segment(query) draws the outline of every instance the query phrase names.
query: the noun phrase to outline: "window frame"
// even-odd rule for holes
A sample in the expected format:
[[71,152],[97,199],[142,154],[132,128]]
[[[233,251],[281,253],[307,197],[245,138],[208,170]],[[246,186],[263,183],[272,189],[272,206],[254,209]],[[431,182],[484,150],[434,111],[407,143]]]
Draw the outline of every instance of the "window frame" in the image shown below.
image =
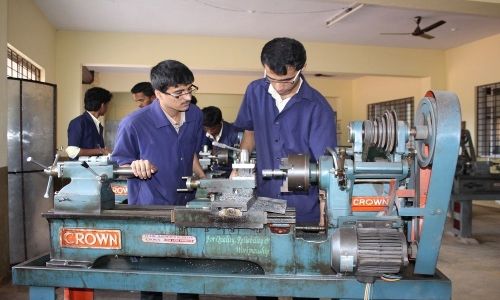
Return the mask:
[[476,86],[476,154],[480,157],[500,158],[500,82]]
[[7,76],[9,77],[30,80],[39,81],[43,81],[44,77],[44,71],[42,67],[41,67],[28,57],[11,45],[7,43]]
[[367,104],[367,119],[372,120],[383,115],[386,110],[395,110],[398,118],[398,120],[405,121],[411,126],[415,125],[414,124],[414,114],[415,108],[414,101],[414,97],[406,97],[397,99],[379,102]]

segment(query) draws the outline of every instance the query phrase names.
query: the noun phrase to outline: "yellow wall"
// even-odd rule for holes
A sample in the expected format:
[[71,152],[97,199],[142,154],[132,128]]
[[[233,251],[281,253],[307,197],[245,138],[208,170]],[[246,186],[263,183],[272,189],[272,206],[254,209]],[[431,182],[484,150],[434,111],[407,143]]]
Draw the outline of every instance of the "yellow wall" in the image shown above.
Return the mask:
[[130,92],[113,92],[113,96],[111,101],[108,106],[108,110],[105,117],[106,121],[119,121],[124,117],[138,108],[135,102],[132,98]]
[[352,84],[353,80],[344,79],[311,77],[312,78],[307,78],[308,82],[316,89],[324,95],[337,113],[337,125],[338,145],[347,145],[347,126],[352,117],[353,89]]
[[[216,71],[250,71],[260,75],[261,69],[259,58],[260,49],[267,40],[126,33],[111,33],[56,31],[31,0],[6,0],[7,14],[7,41],[45,68],[46,81],[58,84],[58,92],[57,145],[66,145],[66,128],[70,119],[81,113],[84,88],[81,84],[81,66],[90,64],[151,66],[166,58],[179,59],[193,69],[201,94],[216,94],[239,95],[243,94],[247,84],[257,76],[252,75],[208,74],[203,70]],[[348,121],[366,117],[366,103],[399,98],[411,93],[418,102],[426,89],[447,89],[457,93],[462,102],[463,116],[474,135],[475,131],[475,86],[499,81],[500,61],[497,57],[500,50],[500,34],[447,51],[359,46],[322,43],[304,43],[308,51],[308,61],[307,70],[311,73],[343,73],[368,76],[353,80],[340,80],[333,78],[308,78],[311,84],[328,98],[336,108],[344,130]],[[95,85],[100,85],[115,92],[127,92],[134,83],[148,79],[148,73],[126,74],[114,73],[108,76],[117,77],[111,80],[104,75]],[[234,115],[235,111],[228,111],[228,115]],[[400,81],[392,77],[403,77]]]
[[[267,40],[185,36],[176,36],[147,34],[82,32],[60,31],[57,35],[57,74],[59,109],[66,113],[58,115],[58,145],[66,145],[65,128],[70,120],[82,111],[81,86],[81,65],[122,65],[151,66],[166,58],[178,59],[194,70],[229,71],[246,71],[261,72],[260,59],[260,50]],[[444,88],[446,81],[444,70],[444,51],[431,50],[373,47],[319,43],[304,43],[308,52],[308,63],[307,70],[312,73],[338,72],[360,74],[429,77],[432,87]],[[229,94],[242,94],[247,84],[256,77],[249,76],[207,75],[197,75],[197,82],[200,86],[200,93],[211,93],[217,91]],[[327,88],[317,88],[328,97],[336,97],[336,93]],[[118,87],[106,86],[104,79],[100,79],[101,86],[113,90]],[[349,106],[341,111],[348,118],[351,114]],[[351,98],[341,100],[340,103],[351,102]],[[345,92],[344,84],[340,84],[345,95],[351,93]],[[127,91],[133,82],[127,81]],[[337,85],[332,81],[331,86]],[[325,87],[329,85],[319,83]]]
[[[55,83],[56,79],[55,68],[55,29],[47,20],[31,0],[0,0],[0,45],[2,45],[0,53],[0,107],[7,107],[6,76],[6,66],[7,42],[27,56],[43,68],[43,75],[45,81]],[[8,211],[8,195],[7,191],[8,181],[6,164],[7,160],[7,109],[1,109],[0,114],[0,219],[0,281],[8,275],[10,267],[9,264]]]
[[467,122],[467,127],[471,132],[475,147],[476,125],[476,112],[475,99],[476,95],[475,90],[476,86],[498,82],[500,82],[500,35],[496,35],[480,40],[446,51],[445,56],[446,60],[447,84],[449,90],[457,93],[461,103],[462,113],[462,119]]
[[384,77],[366,76],[353,81],[353,93],[352,120],[363,120],[367,118],[367,106],[368,104],[398,99],[410,97],[414,97],[415,103],[415,109],[427,90],[431,89],[429,81],[425,78]]
[[[240,74],[233,72],[236,75],[224,75],[211,72],[195,71],[195,84],[201,89],[197,96],[199,102],[198,106],[202,108],[211,105],[218,106],[223,112],[224,119],[230,122],[235,120],[243,95],[248,84],[260,76],[260,72],[255,72],[251,75]],[[105,87],[114,93],[112,104],[106,117],[107,120],[118,120],[135,109],[135,105],[131,99],[130,92],[131,87],[136,83],[142,81],[149,81],[148,74],[139,72],[115,72],[113,73],[107,72],[97,74],[96,79],[93,85],[97,85]],[[347,80],[324,77],[319,78],[311,76],[306,76],[307,80],[313,87],[317,89],[329,100],[332,107],[337,110],[338,118],[341,122],[340,128],[343,133],[350,115],[351,97],[352,91],[351,80]]]
[[51,25],[32,0],[8,0],[8,42],[39,65],[43,67],[45,71],[45,82],[56,83],[56,76],[55,72],[56,66],[56,55],[55,51],[56,39],[56,29]]

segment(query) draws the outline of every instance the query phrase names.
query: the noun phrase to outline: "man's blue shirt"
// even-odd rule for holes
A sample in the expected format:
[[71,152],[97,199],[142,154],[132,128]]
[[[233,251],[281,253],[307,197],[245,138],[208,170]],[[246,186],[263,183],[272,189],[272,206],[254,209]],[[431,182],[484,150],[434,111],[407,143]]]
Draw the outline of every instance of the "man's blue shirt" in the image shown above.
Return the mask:
[[83,114],[77,117],[70,121],[67,132],[68,134],[68,146],[73,146],[86,149],[104,148],[104,141],[102,133],[102,126],[100,126],[100,132],[97,130],[96,125],[93,120],[89,113],[86,110]]
[[194,197],[194,193],[178,193],[176,188],[185,188],[185,183],[182,179],[183,176],[192,176],[193,170],[193,160],[194,154],[199,152],[203,136],[202,121],[202,111],[192,103],[185,113],[185,122],[181,127],[178,134],[159,105],[159,100],[155,100],[152,104],[130,114],[120,123],[112,155],[112,159],[120,165],[129,164],[133,161],[139,159],[148,160],[159,169],[150,179],[144,180],[135,178],[128,180],[128,203],[139,205],[184,205]]
[[281,193],[280,189],[283,179],[263,179],[261,173],[262,169],[278,169],[280,165],[280,160],[290,154],[309,154],[312,161],[317,161],[320,156],[324,154],[327,147],[336,147],[336,114],[324,97],[304,80],[297,94],[294,95],[286,105],[282,112],[278,111],[274,99],[268,92],[269,84],[262,78],[251,83],[248,87],[234,125],[245,130],[254,131],[256,150],[256,155],[257,192],[258,196],[262,196],[288,200],[288,205],[296,208],[297,218],[297,223],[319,223],[319,209],[318,186],[311,186],[308,192]]
[[[222,133],[218,142],[221,143],[234,147],[234,145],[238,145],[240,144],[239,135],[241,132],[241,130],[230,123],[223,121]],[[212,140],[205,135],[204,138],[202,145],[208,145],[210,149],[211,147],[212,149]]]

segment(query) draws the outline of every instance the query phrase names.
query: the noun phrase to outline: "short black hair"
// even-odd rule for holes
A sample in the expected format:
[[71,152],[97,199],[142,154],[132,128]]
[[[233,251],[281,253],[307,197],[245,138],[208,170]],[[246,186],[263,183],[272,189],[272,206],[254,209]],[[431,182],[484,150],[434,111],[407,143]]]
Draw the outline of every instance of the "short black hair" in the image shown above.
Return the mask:
[[197,99],[194,95],[191,95],[191,103],[195,105],[197,105],[198,100]]
[[295,70],[301,70],[305,65],[307,59],[306,55],[306,51],[302,43],[294,39],[285,37],[278,38],[275,38],[265,44],[261,53],[261,63],[268,66],[272,71],[279,75],[287,75],[287,66],[291,66],[295,68]]
[[154,90],[150,82],[140,82],[138,83],[132,87],[131,92],[131,93],[135,94],[138,93],[142,93],[146,96],[148,97],[152,97],[154,94]]
[[190,69],[187,66],[180,62],[175,60],[164,60],[152,68],[150,73],[151,79],[151,83],[154,89],[159,91],[164,92],[170,87],[175,87],[181,84],[187,85],[194,82],[194,76]]
[[218,125],[222,122],[222,114],[221,110],[217,107],[213,106],[209,106],[202,109],[203,115],[203,126],[210,127],[212,127]]
[[106,103],[110,101],[112,97],[112,93],[107,90],[103,88],[97,87],[92,87],[85,92],[84,100],[85,110],[90,111],[97,111],[100,109],[101,105]]

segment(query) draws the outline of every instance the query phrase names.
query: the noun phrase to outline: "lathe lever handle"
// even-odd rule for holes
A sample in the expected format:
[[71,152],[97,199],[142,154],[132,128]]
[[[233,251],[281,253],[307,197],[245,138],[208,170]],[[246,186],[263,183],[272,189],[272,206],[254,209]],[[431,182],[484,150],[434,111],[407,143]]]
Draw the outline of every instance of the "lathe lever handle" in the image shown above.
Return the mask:
[[36,164],[44,168],[44,173],[48,175],[49,177],[48,183],[47,186],[45,193],[43,197],[45,198],[49,198],[49,192],[53,182],[53,177],[51,176],[55,176],[58,174],[55,170],[59,157],[59,154],[56,154],[53,162],[51,166],[46,166],[36,161],[31,157],[27,157],[27,162],[31,162]]
[[46,166],[39,162],[35,160],[31,157],[27,157],[26,161],[29,162],[33,163],[45,169],[49,168],[47,167],[49,166]]
[[81,164],[82,166],[88,170],[95,176],[97,176],[95,177],[99,179],[102,177],[94,171],[88,164],[86,161],[82,161]]
[[49,192],[53,181],[53,177],[51,176],[49,176],[49,178],[47,186],[45,193],[43,197],[47,199],[49,198]]
[[219,147],[219,148],[232,150],[237,152],[241,152],[242,150],[222,143],[216,142],[218,141],[213,141],[212,144],[212,146]]

